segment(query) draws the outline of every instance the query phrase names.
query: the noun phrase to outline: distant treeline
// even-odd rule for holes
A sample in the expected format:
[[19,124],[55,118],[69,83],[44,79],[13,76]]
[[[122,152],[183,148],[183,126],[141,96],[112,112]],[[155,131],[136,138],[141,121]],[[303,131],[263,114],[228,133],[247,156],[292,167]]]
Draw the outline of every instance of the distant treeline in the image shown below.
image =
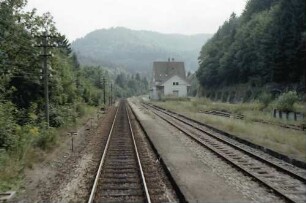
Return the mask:
[[106,66],[112,68],[120,67],[130,72],[135,73],[139,72],[143,75],[147,75],[151,74],[152,62],[158,60],[167,60],[168,57],[172,57],[176,60],[184,61],[187,68],[194,71],[197,67],[197,57],[202,45],[212,36],[209,34],[202,34],[187,36],[188,35],[170,34],[165,34],[148,31],[138,31],[120,27],[115,27],[117,28],[103,29],[92,31],[84,37],[76,40],[72,44],[72,48],[76,53],[82,65],[97,65]]
[[249,83],[261,86],[268,83],[289,84],[301,84],[305,81],[306,37],[305,0],[249,0],[242,15],[238,17],[233,13],[228,20],[221,26],[217,32],[202,48],[199,58],[199,68],[197,72],[197,77],[203,87],[221,88],[230,85],[245,83]]
[[117,88],[115,93],[117,97],[121,97],[126,98],[132,96],[140,95],[143,94],[147,94],[149,90],[149,86],[148,81],[146,77],[141,77],[139,73],[134,74],[136,75],[126,74],[122,72],[116,76],[115,83]]

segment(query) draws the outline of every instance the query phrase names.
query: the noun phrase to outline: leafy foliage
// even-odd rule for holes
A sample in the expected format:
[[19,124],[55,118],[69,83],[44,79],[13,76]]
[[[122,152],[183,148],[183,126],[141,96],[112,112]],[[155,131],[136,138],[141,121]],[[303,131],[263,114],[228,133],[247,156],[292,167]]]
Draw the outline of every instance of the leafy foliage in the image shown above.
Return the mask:
[[[119,98],[142,93],[148,89],[148,82],[138,74],[134,75],[121,74],[117,77],[116,73],[109,72],[105,67],[97,66],[90,66],[82,67],[76,54],[71,52],[70,45],[65,36],[58,32],[53,21],[53,17],[48,13],[38,16],[35,9],[29,12],[24,12],[23,9],[26,4],[26,0],[5,0],[0,2],[0,191],[9,190],[17,186],[23,168],[31,165],[30,158],[43,154],[41,151],[50,149],[58,144],[58,135],[56,128],[76,123],[77,118],[85,115],[88,106],[97,107],[109,103],[110,97],[110,84],[113,84],[113,90]],[[53,57],[48,57],[49,78],[49,96],[50,128],[46,128],[44,108],[45,108],[44,91],[43,81],[41,79],[41,66],[42,60],[40,56],[42,40],[42,36],[45,31],[50,36],[47,41],[56,48],[48,47],[47,53],[52,52]],[[112,82],[117,78],[116,83]]]
[[13,146],[14,146],[17,140],[14,130],[16,127],[16,122],[14,116],[14,111],[17,109],[10,103],[0,103],[0,146],[4,148],[8,149]]
[[289,92],[284,93],[281,95],[279,97],[276,102],[276,108],[281,111],[286,111],[284,112],[292,111],[294,110],[293,105],[298,101],[298,97],[297,93],[293,91],[289,91]]
[[263,104],[263,108],[267,107],[273,100],[273,98],[271,94],[266,92],[262,92],[264,93],[260,94],[258,98],[259,102]]
[[[18,181],[19,175],[26,163],[27,156],[34,150],[46,150],[55,146],[57,142],[57,137],[56,128],[76,122],[76,118],[84,115],[86,106],[98,106],[102,104],[102,92],[104,87],[101,84],[99,78],[105,78],[111,83],[112,79],[104,67],[81,67],[75,54],[71,52],[70,45],[66,37],[58,32],[55,26],[52,16],[48,13],[41,15],[37,15],[35,9],[29,12],[22,11],[26,4],[27,0],[4,0],[0,2],[0,191],[11,189],[14,180]],[[41,71],[41,59],[40,54],[41,50],[42,36],[45,31],[52,37],[48,38],[49,43],[56,46],[56,48],[48,48],[48,52],[52,52],[53,56],[48,58],[49,77],[50,119],[50,128],[46,128],[44,113],[45,104],[43,90],[44,90]],[[109,90],[105,96],[109,98]]]
[[305,1],[293,0],[274,0],[270,1],[262,0],[249,0],[241,17],[238,17],[234,14],[222,25],[214,36],[202,48],[199,59],[199,69],[197,72],[197,77],[203,87],[212,87],[216,88],[231,85],[243,83],[253,83],[259,86],[270,82],[286,84],[291,83],[300,83],[306,78],[303,78],[303,72],[306,65],[305,61],[306,57],[305,53],[306,49],[305,36],[306,31],[305,8]]

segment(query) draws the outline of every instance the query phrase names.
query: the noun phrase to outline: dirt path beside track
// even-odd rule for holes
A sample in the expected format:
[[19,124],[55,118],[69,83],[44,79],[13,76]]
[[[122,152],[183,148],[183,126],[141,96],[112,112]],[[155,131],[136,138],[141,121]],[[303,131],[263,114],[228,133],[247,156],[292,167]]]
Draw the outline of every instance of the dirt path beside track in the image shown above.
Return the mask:
[[71,151],[71,138],[64,139],[63,143],[56,149],[52,153],[48,154],[46,159],[41,163],[35,164],[32,169],[27,169],[25,173],[24,184],[24,190],[19,192],[18,196],[12,201],[17,202],[69,202],[74,201],[82,202],[87,201],[91,185],[102,154],[106,140],[115,112],[115,108],[112,107],[98,119],[93,120],[92,124],[90,120],[82,126],[78,131],[78,135],[74,137],[74,152]]

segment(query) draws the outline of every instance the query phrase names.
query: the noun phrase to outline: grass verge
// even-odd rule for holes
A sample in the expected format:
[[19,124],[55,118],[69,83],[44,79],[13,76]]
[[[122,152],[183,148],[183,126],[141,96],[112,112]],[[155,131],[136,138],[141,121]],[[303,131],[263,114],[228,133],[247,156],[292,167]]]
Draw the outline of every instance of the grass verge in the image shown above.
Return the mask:
[[270,119],[266,114],[261,113],[256,103],[248,104],[243,104],[239,107],[235,105],[220,103],[215,103],[203,101],[193,101],[189,102],[176,101],[156,102],[151,102],[154,104],[162,107],[182,114],[191,118],[207,124],[219,129],[235,135],[258,145],[260,145],[299,160],[306,161],[306,136],[305,131],[300,131],[288,129],[285,129],[281,127],[253,122],[249,119],[242,120],[198,113],[201,110],[215,109],[222,110],[221,109],[233,112],[239,112],[239,113],[248,111],[250,115],[253,112],[257,118],[265,120]]
[[[52,136],[44,136],[45,132],[37,130],[38,128],[31,126],[27,132],[24,126],[20,131],[21,137],[24,137],[25,140],[30,139],[34,141],[28,141],[28,142],[20,140],[20,148],[15,149],[10,151],[0,150],[0,192],[11,190],[17,191],[22,185],[22,180],[24,176],[24,169],[28,168],[32,168],[35,163],[43,162],[48,156],[48,154],[52,152],[62,144],[67,138],[66,133],[70,131],[78,129],[81,126],[97,111],[97,107],[87,106],[83,106],[82,112],[79,116],[74,122],[68,122],[63,126],[59,128],[53,129],[47,133],[52,133]],[[47,147],[37,146],[42,144]],[[34,138],[30,136],[38,136]]]

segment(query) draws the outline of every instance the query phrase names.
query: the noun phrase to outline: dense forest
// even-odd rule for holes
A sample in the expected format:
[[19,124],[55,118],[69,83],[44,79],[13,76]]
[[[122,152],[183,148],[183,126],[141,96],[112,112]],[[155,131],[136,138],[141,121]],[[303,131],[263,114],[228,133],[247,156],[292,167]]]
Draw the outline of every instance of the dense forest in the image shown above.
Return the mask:
[[[0,93],[0,148],[10,149],[15,146],[15,142],[19,139],[16,128],[23,130],[23,126],[27,129],[35,128],[44,125],[44,109],[45,105],[43,80],[47,77],[49,82],[50,114],[50,127],[58,127],[78,116],[82,111],[83,105],[88,105],[97,106],[102,102],[100,95],[101,90],[99,86],[91,81],[90,77],[94,75],[102,75],[107,78],[106,72],[103,68],[97,69],[90,74],[85,68],[80,67],[76,55],[71,53],[70,45],[65,36],[59,33],[55,26],[51,15],[47,13],[42,16],[37,15],[35,10],[26,13],[22,10],[26,2],[21,0],[9,0],[1,2],[0,12],[1,18],[0,31]],[[47,64],[49,71],[49,75],[44,75],[42,69],[42,62],[43,56],[41,52],[42,36],[46,30],[49,37],[48,42],[48,46],[53,46],[48,48],[48,57]],[[45,136],[42,132],[41,136]]]
[[[121,73],[110,72],[107,68],[100,66],[81,66],[76,55],[72,51],[69,43],[65,36],[59,33],[50,14],[38,15],[35,9],[28,12],[23,10],[27,2],[23,0],[5,0],[0,2],[0,190],[10,189],[12,182],[17,181],[20,173],[25,165],[28,156],[33,156],[33,151],[46,150],[56,145],[58,136],[57,128],[73,125],[77,119],[85,115],[89,109],[94,110],[110,102],[111,85],[113,92],[113,98],[141,94],[148,90],[147,78],[140,78],[139,74],[131,75]],[[49,98],[50,126],[46,126],[45,111],[44,81],[46,76],[49,83]],[[47,31],[47,55],[42,52],[43,34]],[[44,57],[47,57],[48,74],[44,74],[44,70],[42,64]],[[107,93],[104,101],[104,89]]]
[[166,60],[170,57],[180,61],[184,61],[187,70],[195,71],[197,67],[197,57],[202,45],[212,36],[209,34],[188,35],[172,34],[164,34],[156,32],[131,30],[123,27],[118,27],[114,28],[95,30],[84,37],[72,42],[72,48],[76,53],[82,65],[100,65],[113,68],[120,67],[123,69],[133,73],[139,72],[143,75],[151,74],[152,68],[152,62],[156,60]]
[[224,23],[215,34],[202,48],[199,58],[199,68],[197,72],[197,77],[203,88],[220,88],[233,85],[247,83],[257,86],[263,86],[267,84],[278,84],[284,86],[298,86],[303,89],[305,80],[306,54],[306,34],[305,1],[301,0],[249,0],[241,16],[237,17],[234,12],[230,17],[229,20]]

